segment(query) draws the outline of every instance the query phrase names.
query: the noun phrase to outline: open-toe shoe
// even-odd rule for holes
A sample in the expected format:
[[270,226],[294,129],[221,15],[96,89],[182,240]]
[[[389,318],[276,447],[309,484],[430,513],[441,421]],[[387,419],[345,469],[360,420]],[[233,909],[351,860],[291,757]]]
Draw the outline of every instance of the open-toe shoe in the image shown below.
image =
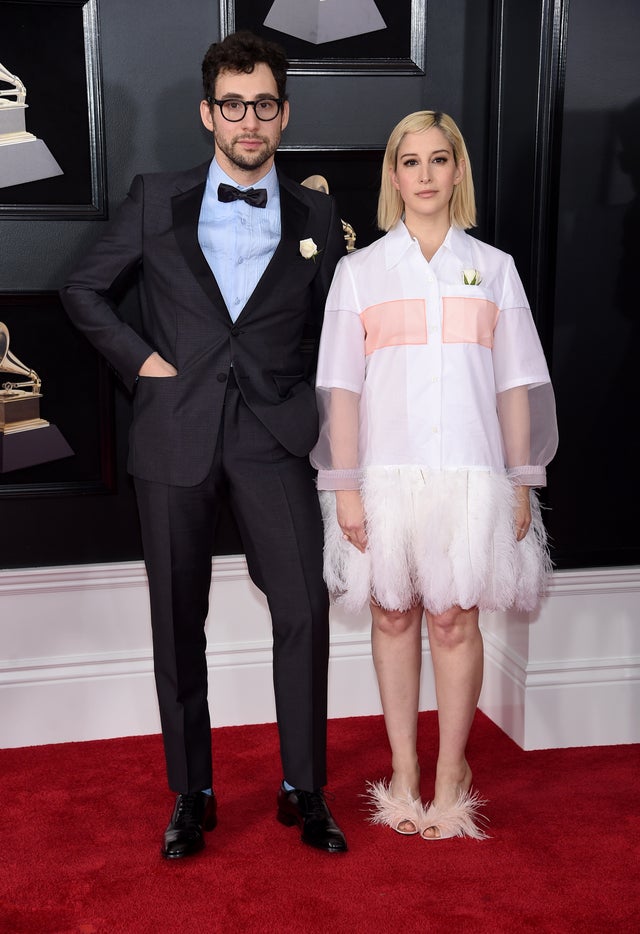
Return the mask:
[[423,825],[424,814],[420,799],[411,797],[408,793],[402,796],[393,796],[390,786],[385,781],[367,782],[367,799],[372,808],[369,820],[373,823],[388,826],[401,835],[415,835],[419,833]]
[[[486,800],[481,798],[478,793],[470,791],[461,791],[455,804],[443,808],[433,803],[424,807],[420,828],[422,838],[429,841],[446,839],[456,837],[470,837],[476,839],[485,839],[489,836],[481,826],[488,820],[480,812],[480,808],[486,804]],[[426,836],[426,832],[433,828],[439,833],[435,836]]]

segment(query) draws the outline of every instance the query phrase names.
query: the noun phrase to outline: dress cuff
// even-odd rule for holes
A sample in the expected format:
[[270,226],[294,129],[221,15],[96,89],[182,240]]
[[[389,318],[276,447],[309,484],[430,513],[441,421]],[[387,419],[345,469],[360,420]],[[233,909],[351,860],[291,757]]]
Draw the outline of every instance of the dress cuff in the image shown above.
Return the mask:
[[546,469],[541,466],[526,465],[524,466],[513,467],[507,469],[507,475],[512,482],[516,485],[522,486],[541,487],[546,487]]
[[318,490],[330,491],[345,490],[356,490],[360,489],[362,481],[362,471],[359,467],[350,469],[339,469],[334,470],[322,469],[318,470],[317,483]]

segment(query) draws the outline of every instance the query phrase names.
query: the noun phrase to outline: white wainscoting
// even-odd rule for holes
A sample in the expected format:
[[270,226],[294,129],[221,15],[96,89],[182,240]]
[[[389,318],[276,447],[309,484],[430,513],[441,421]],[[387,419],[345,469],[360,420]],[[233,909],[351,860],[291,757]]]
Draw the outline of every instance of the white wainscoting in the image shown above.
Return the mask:
[[633,743],[640,743],[640,567],[617,569],[598,569],[554,572],[548,594],[535,614],[485,614],[482,620],[485,642],[486,670],[480,708],[525,750],[546,748]]
[[[160,732],[153,679],[146,576],[141,562],[0,571],[0,747],[12,747]],[[486,675],[480,707],[524,749],[582,745],[640,742],[640,568],[555,573],[548,596],[534,617],[495,613],[482,618],[486,649]],[[249,581],[244,558],[233,556],[213,559],[208,649],[212,719],[215,726],[275,720],[271,673],[271,624],[264,599]],[[328,712],[331,718],[381,713],[370,652],[368,613],[352,618],[333,610]],[[421,708],[434,709],[435,701],[428,646],[425,641]]]

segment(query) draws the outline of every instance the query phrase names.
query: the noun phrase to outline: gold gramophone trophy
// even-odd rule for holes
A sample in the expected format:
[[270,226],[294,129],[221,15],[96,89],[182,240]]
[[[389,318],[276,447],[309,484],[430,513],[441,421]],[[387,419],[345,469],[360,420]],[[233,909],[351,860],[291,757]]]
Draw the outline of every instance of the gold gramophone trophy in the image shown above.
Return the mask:
[[0,432],[4,435],[17,431],[44,427],[50,424],[39,416],[41,380],[33,370],[21,363],[9,349],[9,331],[5,324],[0,321],[0,373],[11,373],[28,378],[21,382],[2,382],[0,390]]
[[[323,175],[315,174],[308,177],[301,182],[302,186],[329,194],[329,187],[328,182]],[[355,250],[356,232],[350,223],[342,219],[341,221],[343,229],[347,252],[351,252]]]
[[68,456],[74,453],[56,427],[40,417],[41,381],[36,372],[21,362],[9,349],[9,331],[4,323],[0,321],[0,374],[9,373],[24,378],[20,381],[8,380],[1,383],[0,390],[0,472],[5,472]]

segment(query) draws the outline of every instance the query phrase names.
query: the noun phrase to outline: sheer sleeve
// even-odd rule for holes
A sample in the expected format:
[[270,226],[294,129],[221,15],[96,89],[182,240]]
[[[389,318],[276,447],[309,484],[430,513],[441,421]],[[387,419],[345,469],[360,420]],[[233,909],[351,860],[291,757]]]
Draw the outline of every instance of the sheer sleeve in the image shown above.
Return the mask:
[[359,439],[362,427],[361,395],[365,377],[364,329],[358,311],[354,285],[345,259],[339,265],[328,297],[320,344],[316,384],[316,392],[320,421],[319,439],[311,454],[311,462],[318,471],[318,490],[358,489],[360,485],[361,473],[359,455]]
[[497,394],[497,405],[504,446],[505,458],[508,474],[517,485],[542,487],[546,485],[546,466],[552,459],[557,448],[558,436],[554,397],[552,385],[548,382],[541,385],[520,385]]
[[345,389],[335,388],[330,390],[318,389],[318,401],[320,416],[320,434],[318,442],[312,453],[312,462],[318,469],[318,490],[335,490],[358,489],[361,481],[358,452],[360,395]]
[[508,257],[499,319],[494,334],[493,358],[498,412],[508,473],[516,485],[546,486],[546,467],[554,456],[558,443],[558,434],[554,394],[545,357],[523,287],[512,258]]

